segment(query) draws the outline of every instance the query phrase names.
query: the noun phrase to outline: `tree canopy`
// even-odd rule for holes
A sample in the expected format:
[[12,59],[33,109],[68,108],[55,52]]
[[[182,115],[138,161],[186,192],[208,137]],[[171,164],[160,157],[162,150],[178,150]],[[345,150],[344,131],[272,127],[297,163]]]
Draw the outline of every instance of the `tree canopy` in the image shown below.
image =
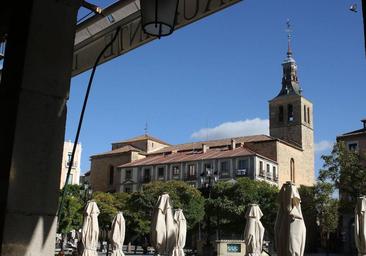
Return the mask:
[[278,207],[277,202],[278,188],[275,186],[263,181],[258,181],[247,178],[239,178],[236,183],[220,181],[213,188],[211,198],[207,200],[207,208],[208,212],[216,226],[223,234],[230,233],[242,234],[246,223],[245,214],[248,205],[254,203],[258,204],[264,214],[261,220],[268,234],[273,237],[273,229]]
[[356,151],[347,150],[344,142],[339,142],[334,145],[331,155],[323,155],[322,158],[324,161],[323,169],[320,170],[319,175],[319,181],[326,183],[330,183],[334,189],[338,189],[340,194],[340,206],[342,211],[351,212],[353,209],[358,196],[366,194],[366,168],[360,164],[363,157]]
[[93,199],[97,204],[100,211],[98,218],[99,225],[102,229],[106,229],[110,227],[113,219],[117,214],[119,210],[117,207],[119,204],[114,194],[101,192],[96,192],[94,193],[93,194]]
[[81,227],[83,219],[83,215],[84,203],[81,197],[81,193],[82,189],[81,186],[75,185],[68,185],[63,189],[67,189],[67,193],[65,197],[59,222],[58,231],[60,233],[65,234],[73,230],[77,230]]
[[131,219],[133,228],[136,234],[141,235],[147,235],[150,231],[150,226],[153,209],[159,197],[162,193],[167,192],[170,196],[174,210],[175,209],[181,208],[187,220],[188,229],[190,229],[203,219],[204,213],[204,199],[199,191],[193,187],[182,181],[172,181],[162,182],[158,181],[145,185],[142,192],[133,193],[127,203],[127,207],[132,218]]

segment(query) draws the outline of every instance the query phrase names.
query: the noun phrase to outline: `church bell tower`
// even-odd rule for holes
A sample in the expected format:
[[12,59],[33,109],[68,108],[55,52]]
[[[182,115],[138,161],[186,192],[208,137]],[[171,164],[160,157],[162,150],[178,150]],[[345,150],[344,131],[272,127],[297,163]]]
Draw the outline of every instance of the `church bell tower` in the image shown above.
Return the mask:
[[313,117],[313,104],[302,95],[302,90],[299,83],[296,62],[293,57],[291,46],[291,41],[290,28],[288,23],[288,46],[287,55],[282,64],[283,69],[282,84],[281,90],[276,97],[269,101],[270,125],[270,135],[273,137],[278,138],[301,148],[305,151],[309,151],[312,156],[312,162],[314,158]]

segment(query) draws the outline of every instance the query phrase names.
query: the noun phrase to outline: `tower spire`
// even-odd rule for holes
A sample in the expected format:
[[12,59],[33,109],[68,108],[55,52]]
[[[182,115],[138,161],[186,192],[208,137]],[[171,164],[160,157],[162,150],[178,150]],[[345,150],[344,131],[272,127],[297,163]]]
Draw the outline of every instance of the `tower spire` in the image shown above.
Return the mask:
[[280,92],[277,96],[277,97],[285,95],[301,95],[302,90],[299,84],[297,73],[297,66],[296,62],[293,57],[293,54],[291,46],[292,36],[292,26],[289,19],[287,19],[286,22],[287,42],[288,43],[287,56],[283,62],[282,63],[283,68],[282,87]]
[[288,58],[292,57],[291,41],[292,36],[291,38],[292,29],[290,21],[289,17],[286,22],[286,23],[287,26],[286,31],[288,35],[288,45],[287,56]]

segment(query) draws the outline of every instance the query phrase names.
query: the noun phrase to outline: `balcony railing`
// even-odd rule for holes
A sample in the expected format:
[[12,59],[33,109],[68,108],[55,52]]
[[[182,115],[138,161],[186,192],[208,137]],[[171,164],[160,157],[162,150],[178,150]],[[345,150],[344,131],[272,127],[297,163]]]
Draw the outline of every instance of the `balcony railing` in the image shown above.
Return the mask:
[[[78,166],[78,162],[76,161],[74,161],[72,167],[72,168],[76,168]],[[69,167],[70,161],[66,161],[65,163],[66,167]]]
[[273,176],[270,172],[267,172],[267,179],[268,179],[272,180]]
[[230,176],[230,172],[228,171],[220,171],[220,178],[229,178]]
[[265,171],[264,170],[260,170],[259,175],[259,176],[264,178],[265,176]]
[[161,180],[165,180],[165,176],[159,176],[158,175],[157,180],[163,181]]
[[239,177],[244,177],[248,176],[248,173],[246,169],[240,169],[236,170],[236,176]]
[[179,180],[180,178],[180,174],[175,174],[177,175],[173,175],[172,178],[176,180]]
[[195,175],[186,175],[185,178],[185,180],[196,180],[197,178],[197,176]]

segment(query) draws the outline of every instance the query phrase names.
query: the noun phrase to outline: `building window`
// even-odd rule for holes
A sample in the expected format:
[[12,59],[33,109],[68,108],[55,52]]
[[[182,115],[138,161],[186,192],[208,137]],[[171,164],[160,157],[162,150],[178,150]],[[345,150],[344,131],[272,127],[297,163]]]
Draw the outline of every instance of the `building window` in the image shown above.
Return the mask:
[[238,161],[238,169],[241,170],[246,170],[248,166],[248,160],[246,159],[242,159]]
[[[70,173],[69,178],[67,182],[67,184],[73,184],[73,174]],[[65,180],[67,178],[67,174],[66,176]]]
[[307,122],[307,109],[305,105],[303,107],[304,114],[303,112],[304,118],[304,122]]
[[279,106],[279,122],[283,122],[284,118],[284,110],[283,106]]
[[229,168],[228,167],[228,161],[221,161],[220,164],[220,170],[223,172],[227,172]]
[[144,169],[143,178],[143,182],[144,182],[146,183],[151,181],[151,177],[150,168],[146,168]]
[[165,168],[163,167],[159,167],[158,170],[158,178],[159,180],[163,180],[165,177]]
[[114,179],[114,167],[112,166],[110,166],[109,171],[109,184],[112,185],[113,185]]
[[220,161],[220,171],[221,177],[228,177],[229,175],[229,165],[228,161]]
[[176,178],[180,176],[180,171],[179,166],[174,166],[172,167],[173,177],[175,177]]
[[125,171],[125,180],[129,180],[132,179],[132,170],[129,169]]
[[349,142],[347,143],[348,147],[348,150],[351,151],[358,151],[358,143],[356,142]]
[[242,159],[238,160],[238,169],[236,171],[236,176],[247,176],[248,172],[247,174],[248,160],[246,159]]
[[278,176],[276,166],[273,166],[273,178],[276,182],[278,180]]
[[212,167],[211,163],[205,163],[204,166],[204,171],[208,170],[206,169],[211,170],[212,168]]
[[129,193],[133,192],[132,191],[132,186],[130,185],[125,185],[124,190],[124,192]]
[[260,176],[264,176],[263,161],[259,161],[259,174]]
[[293,106],[292,104],[288,104],[288,114],[287,112],[288,116],[288,122],[292,122],[294,121]]
[[307,120],[309,124],[311,123],[310,116],[310,109],[308,106],[307,111]]
[[268,163],[266,166],[267,171],[266,169],[267,174],[266,172],[267,178],[271,179],[272,178],[271,175],[270,166]]
[[295,162],[293,158],[291,158],[290,163],[290,176],[291,182],[295,183]]
[[188,164],[188,179],[196,179],[196,166],[194,164],[190,164],[189,166]]
[[68,152],[67,161],[66,166],[68,167],[71,161],[72,153],[73,152]]

